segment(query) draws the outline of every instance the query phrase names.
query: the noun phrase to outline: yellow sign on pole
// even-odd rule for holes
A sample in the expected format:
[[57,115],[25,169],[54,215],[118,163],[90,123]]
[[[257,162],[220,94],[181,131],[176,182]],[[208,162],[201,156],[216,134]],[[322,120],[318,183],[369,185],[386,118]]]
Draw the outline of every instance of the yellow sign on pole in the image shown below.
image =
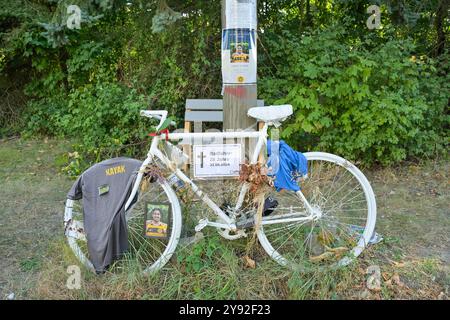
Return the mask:
[[246,129],[256,125],[255,120],[248,117],[247,114],[248,109],[257,106],[257,0],[222,0],[222,66],[224,105],[224,130],[230,129],[235,130]]

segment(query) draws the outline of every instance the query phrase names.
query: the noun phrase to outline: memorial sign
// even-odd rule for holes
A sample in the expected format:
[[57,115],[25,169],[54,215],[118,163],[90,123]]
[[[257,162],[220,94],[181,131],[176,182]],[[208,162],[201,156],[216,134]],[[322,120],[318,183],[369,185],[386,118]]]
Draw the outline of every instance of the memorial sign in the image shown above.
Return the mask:
[[242,145],[238,144],[214,144],[210,145],[193,145],[194,178],[214,178],[235,177],[239,176],[240,169],[240,165],[242,162]]

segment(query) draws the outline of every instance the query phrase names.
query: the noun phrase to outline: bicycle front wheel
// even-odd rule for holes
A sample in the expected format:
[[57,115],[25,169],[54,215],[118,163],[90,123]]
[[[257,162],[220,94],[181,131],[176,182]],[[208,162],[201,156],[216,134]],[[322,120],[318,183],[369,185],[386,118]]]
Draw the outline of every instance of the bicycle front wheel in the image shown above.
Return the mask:
[[278,205],[270,216],[263,218],[263,222],[257,231],[259,240],[266,252],[281,265],[304,271],[347,265],[365,249],[374,231],[376,220],[376,200],[371,186],[364,174],[355,166],[345,159],[328,153],[314,152],[305,154],[308,161],[308,175],[300,181],[299,185],[303,194],[309,203],[314,213],[314,220],[309,212],[299,194],[291,191],[284,191],[270,195],[278,201]]
[[[130,249],[127,254],[129,259],[134,262],[146,273],[153,273],[165,266],[172,256],[178,244],[180,238],[182,223],[181,208],[176,194],[165,179],[162,179],[148,184],[144,189],[141,182],[141,189],[137,203],[127,211],[126,216],[129,234],[128,237]],[[155,220],[155,213],[156,218],[160,219],[162,223],[166,225],[164,234],[160,234],[161,230],[153,226],[151,221]],[[159,218],[157,212],[160,212]]]
[[[108,270],[112,271],[127,270],[137,270],[146,273],[152,273],[161,269],[171,258],[177,246],[180,237],[182,221],[180,205],[176,194],[165,180],[161,179],[152,183],[141,182],[137,201],[126,212],[129,248],[122,258],[114,262]],[[77,201],[67,200],[66,204],[65,221],[69,223],[66,227],[66,237],[72,250],[81,263],[91,270],[96,271],[89,257],[87,238],[84,229],[84,219],[82,199]],[[156,218],[159,223],[153,223]]]

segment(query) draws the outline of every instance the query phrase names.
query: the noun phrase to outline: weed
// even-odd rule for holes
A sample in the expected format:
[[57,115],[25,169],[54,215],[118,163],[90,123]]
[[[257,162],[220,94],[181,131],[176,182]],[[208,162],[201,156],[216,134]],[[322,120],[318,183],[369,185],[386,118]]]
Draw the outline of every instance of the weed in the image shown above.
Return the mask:
[[27,259],[20,262],[20,267],[23,272],[27,272],[34,271],[38,270],[41,264],[41,262],[38,257],[33,257],[28,259]]

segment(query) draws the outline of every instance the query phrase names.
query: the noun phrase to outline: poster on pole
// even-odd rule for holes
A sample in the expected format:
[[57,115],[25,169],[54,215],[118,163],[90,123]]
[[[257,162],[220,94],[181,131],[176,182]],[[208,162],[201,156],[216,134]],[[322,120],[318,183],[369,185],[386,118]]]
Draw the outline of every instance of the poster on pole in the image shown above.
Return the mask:
[[257,80],[257,59],[256,36],[256,30],[245,29],[227,29],[223,30],[222,39],[222,66],[223,84],[255,84]]
[[257,30],[257,0],[226,0],[226,6],[225,10],[226,18],[226,22],[225,29],[234,29],[243,28],[253,30]]

